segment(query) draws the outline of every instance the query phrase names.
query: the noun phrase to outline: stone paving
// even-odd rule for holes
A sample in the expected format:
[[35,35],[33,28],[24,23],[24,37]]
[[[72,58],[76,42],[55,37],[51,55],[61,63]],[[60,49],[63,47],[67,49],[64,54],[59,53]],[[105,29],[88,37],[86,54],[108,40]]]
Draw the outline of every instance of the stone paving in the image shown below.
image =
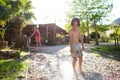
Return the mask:
[[39,48],[33,47],[30,48],[32,56],[30,58],[30,62],[31,62],[28,67],[28,71],[27,78],[28,76],[27,80],[120,80],[120,61],[113,60],[108,58],[97,55],[91,52],[90,49],[91,46],[87,45],[85,47],[85,51],[82,53],[84,53],[83,60],[82,68],[84,72],[84,74],[79,74],[78,72],[74,73],[73,74],[72,65],[72,60],[69,49],[69,45],[61,45],[57,46],[53,46],[43,47]]

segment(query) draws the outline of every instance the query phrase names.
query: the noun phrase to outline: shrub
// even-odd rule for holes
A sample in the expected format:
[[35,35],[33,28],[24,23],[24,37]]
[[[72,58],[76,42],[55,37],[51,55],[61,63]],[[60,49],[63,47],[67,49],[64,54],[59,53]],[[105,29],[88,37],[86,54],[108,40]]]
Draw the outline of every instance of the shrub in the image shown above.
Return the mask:
[[[95,34],[97,33],[93,32],[90,34],[90,37],[93,39],[95,39],[96,34],[95,36]],[[98,38],[100,38],[100,34],[98,32],[97,34]]]

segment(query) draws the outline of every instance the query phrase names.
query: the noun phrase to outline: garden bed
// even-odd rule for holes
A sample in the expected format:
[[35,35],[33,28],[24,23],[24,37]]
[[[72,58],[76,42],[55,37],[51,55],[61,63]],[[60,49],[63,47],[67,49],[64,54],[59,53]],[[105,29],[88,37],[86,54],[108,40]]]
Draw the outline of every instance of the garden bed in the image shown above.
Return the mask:
[[20,56],[20,52],[21,54],[20,50],[16,50],[8,49],[4,49],[0,50],[0,59],[5,59],[18,58],[19,60]]

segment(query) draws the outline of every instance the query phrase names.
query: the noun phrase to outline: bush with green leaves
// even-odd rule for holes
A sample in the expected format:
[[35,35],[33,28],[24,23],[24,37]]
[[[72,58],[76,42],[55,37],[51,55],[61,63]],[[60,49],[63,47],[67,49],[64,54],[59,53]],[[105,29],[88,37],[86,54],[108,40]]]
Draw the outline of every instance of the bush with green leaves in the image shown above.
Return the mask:
[[22,60],[16,59],[18,60],[14,59],[7,59],[9,60],[0,59],[0,80],[15,80],[16,78],[16,76],[17,78],[20,72],[21,71],[26,69],[26,65],[22,62],[20,61]]
[[[96,33],[94,32],[93,31],[90,35],[91,38],[94,39],[95,39]],[[100,38],[100,34],[98,32],[97,34],[98,38]]]

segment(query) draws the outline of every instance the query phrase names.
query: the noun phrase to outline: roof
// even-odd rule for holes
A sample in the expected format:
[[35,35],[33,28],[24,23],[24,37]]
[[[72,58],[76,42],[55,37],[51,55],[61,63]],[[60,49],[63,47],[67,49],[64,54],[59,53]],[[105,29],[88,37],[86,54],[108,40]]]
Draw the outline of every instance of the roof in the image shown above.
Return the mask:
[[112,26],[120,26],[120,18],[117,18],[117,19],[113,21]]
[[29,24],[25,26],[35,26],[39,25],[39,27],[52,27],[54,29],[55,26],[56,28],[57,33],[58,32],[62,32],[66,34],[66,31],[54,23],[50,23],[46,24]]

